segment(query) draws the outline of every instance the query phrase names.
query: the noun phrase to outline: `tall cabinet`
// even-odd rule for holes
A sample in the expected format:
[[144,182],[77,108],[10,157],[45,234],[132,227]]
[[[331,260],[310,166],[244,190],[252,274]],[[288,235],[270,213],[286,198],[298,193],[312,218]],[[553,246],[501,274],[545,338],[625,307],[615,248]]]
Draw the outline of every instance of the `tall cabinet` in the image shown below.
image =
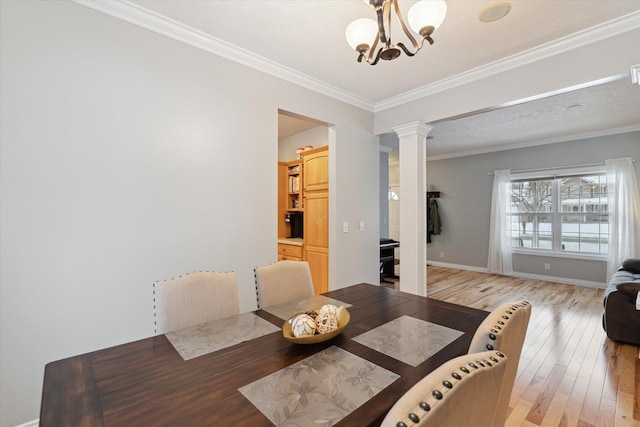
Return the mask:
[[304,239],[303,250],[303,255],[309,264],[316,294],[328,291],[328,263],[329,246],[328,241],[329,217],[329,154],[328,145],[302,152],[303,172]]

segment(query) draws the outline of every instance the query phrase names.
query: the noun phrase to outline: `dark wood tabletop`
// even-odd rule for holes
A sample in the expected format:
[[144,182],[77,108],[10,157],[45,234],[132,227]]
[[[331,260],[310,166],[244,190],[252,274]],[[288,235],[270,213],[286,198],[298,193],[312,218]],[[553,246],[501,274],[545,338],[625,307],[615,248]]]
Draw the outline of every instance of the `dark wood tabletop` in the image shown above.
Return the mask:
[[[49,363],[45,368],[40,420],[40,426],[171,426],[272,425],[270,421],[239,392],[239,388],[334,345],[397,374],[401,377],[343,419],[338,425],[377,425],[399,397],[424,376],[446,361],[466,352],[474,332],[488,313],[483,311],[418,296],[375,285],[359,284],[326,293],[330,297],[350,304],[351,321],[340,335],[327,342],[311,345],[296,345],[285,340],[279,332],[273,333],[186,361],[178,353],[166,337],[161,335]],[[414,367],[378,352],[350,339],[403,315],[424,320],[464,332],[465,333],[418,366]],[[255,314],[278,326],[282,326],[283,320],[258,309]]]

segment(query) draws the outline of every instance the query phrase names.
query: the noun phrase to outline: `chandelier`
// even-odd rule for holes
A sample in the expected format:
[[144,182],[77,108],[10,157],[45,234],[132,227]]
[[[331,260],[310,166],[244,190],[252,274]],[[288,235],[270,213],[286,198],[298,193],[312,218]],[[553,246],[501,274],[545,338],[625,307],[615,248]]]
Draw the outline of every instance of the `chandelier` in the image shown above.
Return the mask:
[[[444,0],[420,0],[411,7],[407,16],[409,25],[420,37],[420,41],[418,42],[405,23],[399,9],[398,0],[362,0],[374,8],[377,18],[377,22],[372,19],[362,18],[354,21],[346,28],[346,36],[348,44],[359,53],[358,62],[363,60],[372,65],[377,64],[380,59],[387,60],[392,60],[400,56],[402,51],[410,57],[415,55],[422,47],[425,40],[433,45],[432,33],[440,26],[444,19],[447,11],[447,6]],[[414,47],[409,49],[402,41],[392,45],[391,38],[391,15],[392,7],[404,33]],[[378,43],[382,44],[377,51]]]

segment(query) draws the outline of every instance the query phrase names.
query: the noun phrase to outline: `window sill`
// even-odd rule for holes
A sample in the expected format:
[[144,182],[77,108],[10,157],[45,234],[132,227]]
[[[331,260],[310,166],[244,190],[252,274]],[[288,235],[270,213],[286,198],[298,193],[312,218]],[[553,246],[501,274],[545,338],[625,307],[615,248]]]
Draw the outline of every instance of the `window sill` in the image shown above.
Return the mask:
[[518,249],[514,248],[512,251],[513,254],[535,256],[549,257],[570,259],[598,261],[607,262],[607,255],[597,254],[586,254],[571,252],[554,252],[556,251]]

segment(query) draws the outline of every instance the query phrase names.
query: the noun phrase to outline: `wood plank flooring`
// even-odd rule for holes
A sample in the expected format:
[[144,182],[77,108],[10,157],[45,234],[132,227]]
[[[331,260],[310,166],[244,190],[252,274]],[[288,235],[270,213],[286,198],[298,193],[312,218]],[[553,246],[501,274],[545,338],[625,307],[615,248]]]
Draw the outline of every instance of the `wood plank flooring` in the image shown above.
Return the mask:
[[532,313],[511,398],[506,427],[534,426],[567,427],[640,427],[640,364],[638,347],[614,342],[608,339],[601,325],[603,290],[594,290],[567,284],[523,279],[440,267],[430,266],[427,271],[427,292],[429,297],[489,311],[506,302],[526,300],[532,304]]

